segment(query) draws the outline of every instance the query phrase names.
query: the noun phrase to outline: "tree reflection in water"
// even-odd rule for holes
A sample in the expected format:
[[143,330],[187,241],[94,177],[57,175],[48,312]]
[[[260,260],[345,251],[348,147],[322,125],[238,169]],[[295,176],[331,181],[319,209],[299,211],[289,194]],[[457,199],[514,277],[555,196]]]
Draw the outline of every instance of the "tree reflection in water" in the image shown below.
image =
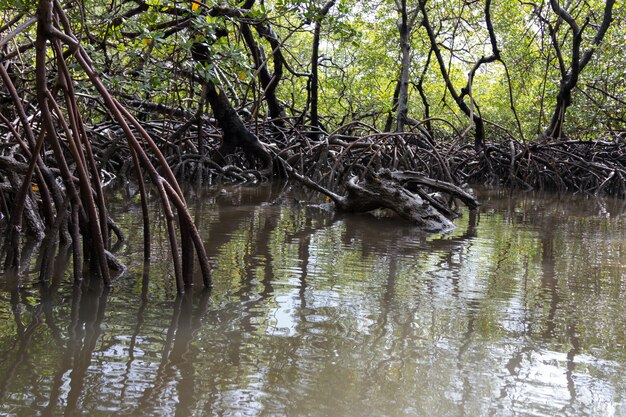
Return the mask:
[[[574,199],[555,196],[517,196],[483,190],[481,212],[466,213],[455,233],[430,237],[395,220],[337,214],[326,209],[323,202],[311,205],[307,193],[276,184],[252,189],[238,187],[192,196],[193,210],[214,264],[214,292],[192,290],[175,298],[170,265],[160,261],[159,223],[154,225],[153,264],[141,264],[140,236],[123,248],[129,269],[109,292],[93,279],[72,287],[68,247],[43,244],[32,267],[19,277],[2,277],[0,338],[0,413],[56,415],[104,414],[149,415],[358,415],[623,414],[625,318],[623,296],[626,271],[624,203]],[[122,225],[132,230],[137,221],[131,209]],[[118,202],[125,212],[128,198],[123,195]]]

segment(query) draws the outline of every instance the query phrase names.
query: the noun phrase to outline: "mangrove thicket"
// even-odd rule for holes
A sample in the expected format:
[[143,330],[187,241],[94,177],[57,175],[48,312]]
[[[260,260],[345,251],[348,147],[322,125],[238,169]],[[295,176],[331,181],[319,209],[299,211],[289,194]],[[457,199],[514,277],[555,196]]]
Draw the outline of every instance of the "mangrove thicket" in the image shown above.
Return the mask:
[[155,193],[163,205],[178,290],[192,283],[194,265],[200,268],[206,287],[211,285],[210,268],[203,242],[188,211],[182,182],[204,187],[219,182],[255,182],[288,177],[326,195],[338,210],[359,212],[385,208],[429,231],[448,231],[461,203],[473,209],[478,203],[464,188],[471,183],[500,184],[521,189],[548,189],[626,197],[626,12],[623,2],[612,0],[471,1],[411,0],[245,0],[241,1],[187,0],[1,0],[0,17],[0,218],[4,231],[2,258],[4,271],[18,271],[24,262],[21,249],[25,238],[72,242],[74,279],[81,280],[85,266],[97,270],[107,285],[121,266],[115,257],[115,246],[126,238],[107,210],[104,187],[127,180],[136,183],[143,209],[145,257],[150,258],[148,196]]

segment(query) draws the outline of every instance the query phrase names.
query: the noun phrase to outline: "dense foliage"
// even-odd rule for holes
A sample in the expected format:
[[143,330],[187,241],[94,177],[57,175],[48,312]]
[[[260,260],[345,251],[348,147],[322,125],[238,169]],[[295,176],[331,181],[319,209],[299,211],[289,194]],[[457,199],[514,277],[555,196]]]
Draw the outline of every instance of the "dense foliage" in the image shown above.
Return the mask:
[[[625,75],[626,37],[623,4],[599,1],[551,2],[429,1],[338,1],[296,0],[227,2],[147,0],[102,2],[93,0],[64,4],[75,34],[88,52],[107,86],[117,97],[136,104],[143,103],[146,112],[174,110],[191,114],[205,106],[202,89],[208,79],[226,93],[236,109],[245,109],[257,119],[280,116],[281,112],[270,111],[267,103],[275,93],[285,112],[281,114],[302,123],[310,123],[313,83],[319,84],[317,104],[321,127],[327,131],[354,120],[362,120],[380,130],[397,130],[398,84],[407,84],[406,103],[410,122],[436,116],[452,121],[460,131],[473,126],[461,108],[464,104],[486,122],[486,139],[495,141],[506,129],[518,138],[533,139],[546,133],[560,138],[561,132],[548,132],[562,84],[578,66],[574,61],[587,51],[593,52],[588,65],[581,70],[572,92],[571,105],[565,115],[564,136],[596,140],[625,132]],[[25,81],[32,77],[34,25],[11,39],[7,36],[36,14],[36,3],[11,1],[2,5],[3,64],[13,66],[15,76]],[[108,116],[94,100],[89,83],[79,85],[84,105],[93,111],[91,116],[94,123]],[[408,19],[407,73],[404,81],[401,36],[403,16]],[[612,21],[601,41],[595,42],[608,7],[612,7]],[[580,32],[580,45],[576,46],[576,31],[562,11],[574,21]],[[317,41],[319,45],[318,60],[310,60]],[[204,60],[194,59],[194,51],[201,49]]]

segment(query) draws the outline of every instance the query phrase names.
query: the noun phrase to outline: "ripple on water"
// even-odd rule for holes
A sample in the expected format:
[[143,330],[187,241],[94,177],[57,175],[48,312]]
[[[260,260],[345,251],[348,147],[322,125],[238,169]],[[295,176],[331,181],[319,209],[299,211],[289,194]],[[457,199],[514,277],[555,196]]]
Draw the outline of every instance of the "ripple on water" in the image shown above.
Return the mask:
[[[245,189],[229,189],[234,201],[199,205],[197,214],[211,259],[215,263],[213,292],[204,299],[198,289],[177,300],[163,227],[154,229],[154,262],[147,277],[141,274],[141,260],[131,260],[132,271],[118,280],[109,295],[74,292],[70,281],[53,290],[44,307],[34,273],[26,277],[21,292],[0,291],[0,415],[43,411],[49,400],[54,403],[48,414],[82,414],[259,416],[264,415],[353,416],[557,415],[626,416],[625,320],[626,260],[623,246],[626,219],[609,206],[610,217],[600,216],[580,203],[528,194],[511,196],[486,194],[480,213],[465,213],[449,235],[427,236],[404,223],[362,216],[338,215],[303,204],[258,205],[247,200]],[[140,234],[130,233],[128,257],[140,256]],[[121,224],[138,225],[137,221],[123,211]]]

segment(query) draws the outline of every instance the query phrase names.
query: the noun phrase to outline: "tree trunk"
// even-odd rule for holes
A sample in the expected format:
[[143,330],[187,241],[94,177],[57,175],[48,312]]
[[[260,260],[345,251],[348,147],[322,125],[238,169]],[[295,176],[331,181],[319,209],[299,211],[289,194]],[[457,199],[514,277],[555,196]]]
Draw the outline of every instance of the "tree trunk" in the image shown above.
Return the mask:
[[248,155],[257,157],[263,161],[265,169],[271,169],[272,165],[272,158],[264,146],[253,133],[249,131],[224,93],[211,81],[206,81],[206,96],[215,116],[223,131],[223,139],[222,144],[219,149],[220,156],[223,157],[234,152],[237,147],[242,148],[244,152]]
[[395,87],[392,102],[392,106],[388,114],[384,130],[386,132],[390,132],[393,126],[394,116],[397,112],[400,89],[400,80],[398,80]]
[[[560,63],[561,77],[560,86],[555,109],[549,126],[543,134],[550,138],[559,139],[563,137],[563,129],[566,111],[572,102],[572,91],[576,86],[581,73],[592,57],[596,48],[602,41],[613,19],[612,12],[616,0],[606,0],[602,21],[598,28],[590,48],[581,54],[581,47],[584,29],[588,27],[589,17],[581,27],[572,15],[555,0],[550,0],[551,9],[568,25],[572,32],[571,67],[566,69],[563,62],[561,47],[556,38],[556,29],[550,28],[553,41],[553,47]],[[545,17],[538,15],[541,20],[548,21]]]
[[398,25],[400,37],[401,61],[401,70],[400,77],[398,81],[398,103],[396,119],[396,132],[403,132],[406,122],[408,114],[408,93],[410,66],[411,59],[410,52],[410,33],[412,28],[409,22],[409,17],[407,14],[407,9],[406,0],[402,0],[401,5],[401,10],[399,10],[401,16]]
[[[475,127],[474,136],[474,145],[477,149],[482,148],[485,136],[484,123],[476,109],[472,108],[464,101],[464,96],[470,92],[467,87],[459,94],[452,83],[433,29],[429,21],[426,6],[427,0],[419,0],[419,6],[423,17],[422,24],[426,30],[429,39],[431,44],[432,51],[435,55],[447,89],[462,112],[471,119]],[[482,58],[475,66],[476,69],[483,60]],[[470,100],[474,99],[470,95]]]
[[275,92],[282,76],[283,66],[283,57],[280,49],[281,47],[276,35],[267,24],[257,23],[254,25],[257,33],[268,41],[272,47],[272,57],[274,65],[274,74],[270,73],[263,49],[254,38],[252,31],[249,24],[241,22],[241,32],[246,43],[252,55],[254,64],[254,68],[258,73],[258,78],[263,90],[264,98],[267,104],[270,117],[279,125],[283,125],[283,119],[285,115],[283,106],[278,99]]
[[[458,187],[451,183],[431,179],[418,173],[409,171],[399,172],[382,169],[377,172],[368,172],[363,181],[359,181],[356,177],[350,178],[344,186],[347,192],[345,196],[333,192],[307,177],[300,174],[293,168],[285,163],[285,167],[291,176],[306,186],[327,196],[334,203],[337,210],[346,212],[361,213],[379,209],[388,209],[425,231],[435,233],[448,231],[454,228],[453,224],[443,213],[454,215],[445,203],[419,189],[420,185],[426,186],[430,189],[459,198],[464,203],[472,210],[478,206],[476,199]],[[415,192],[411,191],[408,187],[413,188]]]
[[[224,157],[234,152],[236,148],[241,148],[248,156],[257,157],[263,161],[264,169],[272,171],[272,157],[256,136],[250,131],[246,127],[226,95],[212,80],[207,79],[204,85],[205,90],[204,94],[212,109],[215,117],[222,128],[223,132],[222,144],[218,150],[218,154],[217,158],[220,162],[224,163]],[[196,43],[191,47],[192,59],[205,65],[211,64],[211,55],[210,50],[207,45],[200,43]]]
[[319,47],[321,32],[322,20],[324,16],[326,16],[334,4],[336,0],[329,0],[319,12],[315,22],[314,34],[311,58],[311,75],[309,79],[309,89],[311,109],[311,125],[314,131],[318,131],[319,129],[318,100],[319,92],[319,78],[318,74],[319,58]]
[[315,25],[311,61],[311,74],[309,79],[310,109],[310,123],[314,131],[318,131],[319,127],[318,103],[319,89],[318,68],[319,54],[319,46],[321,26],[321,22],[317,21]]
[[567,108],[571,105],[571,90],[568,90],[562,83],[560,91],[557,97],[557,101],[551,120],[549,127],[545,131],[545,136],[550,138],[559,139],[563,136],[563,127]]
[[435,233],[448,231],[454,228],[453,223],[420,196],[409,191],[393,179],[391,173],[383,170],[360,184],[355,177],[351,178],[346,185],[347,195],[337,206],[339,210],[358,213],[383,208],[392,210],[402,218],[412,223],[425,231]]
[[430,105],[423,86],[424,84],[424,79],[429,66],[432,54],[432,49],[428,55],[426,63],[424,65],[422,73],[417,83],[416,88],[420,96],[424,110],[423,117],[425,121],[425,128],[428,133],[431,137],[433,136],[432,125],[430,118]]

